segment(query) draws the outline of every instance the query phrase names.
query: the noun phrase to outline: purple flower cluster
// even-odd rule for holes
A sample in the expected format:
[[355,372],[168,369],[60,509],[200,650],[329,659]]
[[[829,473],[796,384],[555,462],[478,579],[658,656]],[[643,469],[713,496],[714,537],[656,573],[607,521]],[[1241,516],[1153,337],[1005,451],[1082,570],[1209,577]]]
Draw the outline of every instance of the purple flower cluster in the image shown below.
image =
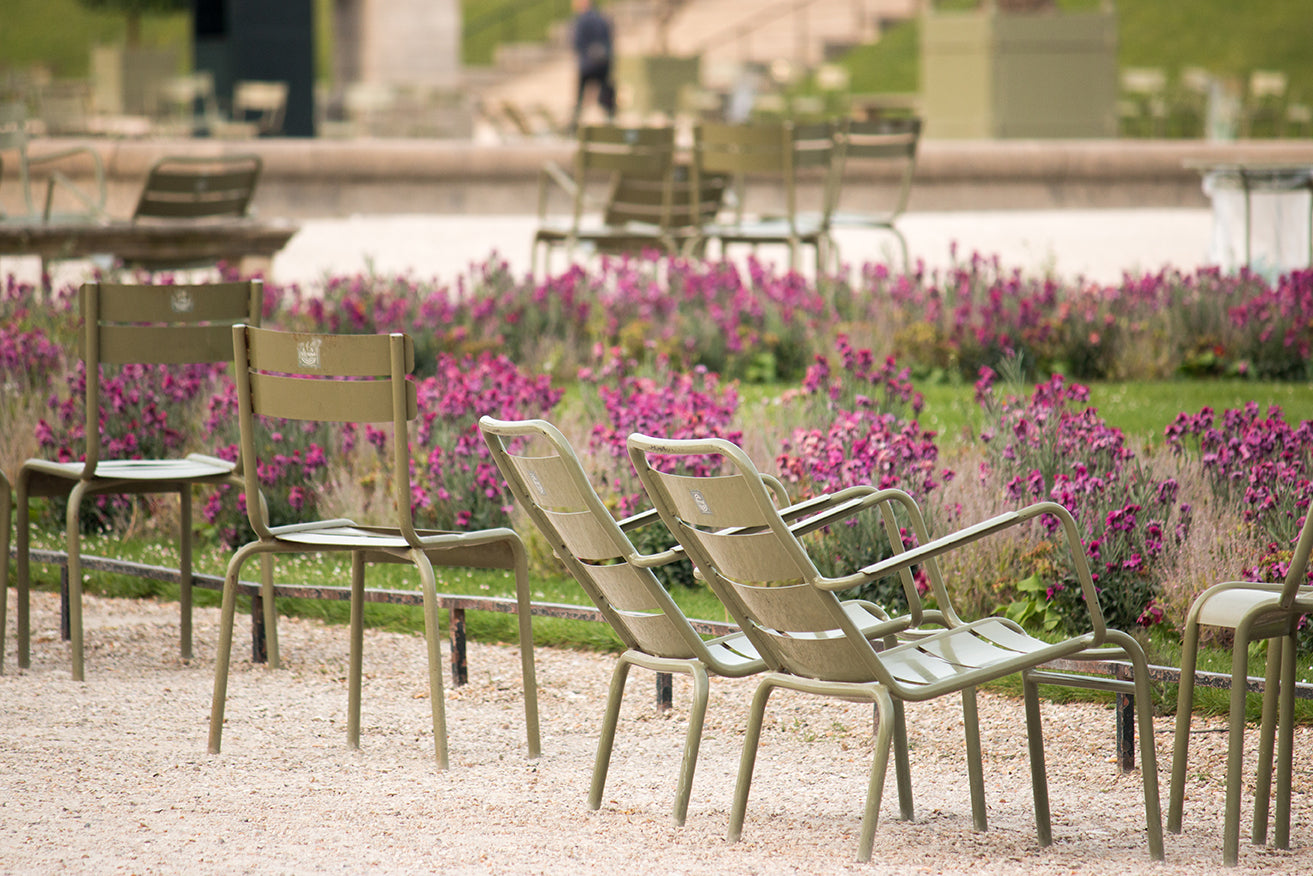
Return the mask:
[[[1286,564],[1313,496],[1313,421],[1303,421],[1296,428],[1286,423],[1279,407],[1270,405],[1265,414],[1255,401],[1241,409],[1228,409],[1219,416],[1207,406],[1194,415],[1182,413],[1165,430],[1166,443],[1179,455],[1194,449],[1216,494],[1242,508],[1244,519],[1261,528],[1269,542],[1269,549],[1256,565],[1243,569],[1244,576],[1274,581],[1284,577]],[[1279,576],[1265,578],[1279,570]]]
[[[981,435],[988,462],[982,469],[982,479],[1001,486],[1014,504],[1051,499],[1069,509],[1077,520],[1106,619],[1112,626],[1150,625],[1163,616],[1152,608],[1160,587],[1153,570],[1183,539],[1190,523],[1191,507],[1177,502],[1179,489],[1175,479],[1154,480],[1127,446],[1122,431],[1108,426],[1089,405],[1088,389],[1057,376],[1036,386],[1029,399],[997,398],[993,393],[994,373],[986,368],[977,384],[977,397],[984,409],[986,425]],[[1057,605],[1070,627],[1082,624],[1086,609],[1068,556],[1053,557],[1064,570],[1046,590],[1046,597]],[[1054,532],[1058,521],[1045,517],[1045,527]]]

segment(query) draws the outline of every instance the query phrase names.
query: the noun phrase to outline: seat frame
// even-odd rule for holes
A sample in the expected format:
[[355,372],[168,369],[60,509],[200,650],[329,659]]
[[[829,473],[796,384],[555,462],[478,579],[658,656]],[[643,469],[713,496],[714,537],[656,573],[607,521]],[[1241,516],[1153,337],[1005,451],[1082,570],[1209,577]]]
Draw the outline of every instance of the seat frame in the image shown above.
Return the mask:
[[[914,499],[899,489],[872,491],[863,501],[881,512],[892,556],[839,579],[823,577],[768,499],[755,466],[741,449],[724,439],[676,440],[634,434],[628,438],[629,455],[655,508],[708,583],[769,665],[758,686],[741,759],[729,831],[731,841],[740,838],[765,706],[773,689],[785,687],[818,695],[876,702],[878,730],[857,857],[870,859],[897,705],[906,701],[921,701],[962,692],[973,822],[978,830],[986,829],[983,771],[974,690],[981,684],[1013,674],[1022,677],[1038,838],[1044,846],[1052,841],[1038,692],[1040,682],[1136,692],[1150,855],[1162,860],[1163,850],[1147,661],[1135,639],[1105,626],[1074,518],[1058,503],[1042,502],[990,518],[938,539],[931,539]],[[935,557],[1040,516],[1048,514],[1060,522],[1091,616],[1090,631],[1053,644],[1036,639],[1005,618],[987,618],[965,623],[953,611]],[[918,566],[926,571],[945,629],[894,629],[878,652],[840,610],[834,592],[892,574],[904,576]],[[1107,641],[1134,661],[1133,685],[1040,669],[1052,659],[1106,659]],[[721,474],[697,476],[667,473],[653,466],[653,457],[676,459],[690,456],[722,462]],[[899,532],[896,510],[903,511],[917,544],[908,548]],[[918,602],[914,589],[908,603]]]
[[[415,384],[406,378],[414,369],[414,343],[407,335],[342,335],[278,332],[238,324],[232,330],[246,496],[247,517],[257,538],[238,549],[230,560],[225,577],[209,736],[209,752],[220,752],[238,587],[242,565],[252,557],[274,554],[347,552],[351,554],[350,661],[348,684],[348,746],[359,749],[366,563],[410,563],[418,570],[422,592],[435,755],[440,770],[449,765],[441,658],[440,622],[434,565],[506,570],[515,576],[529,758],[539,757],[540,746],[527,561],[524,545],[514,531],[503,527],[465,532],[416,529],[411,510],[408,423],[418,415]],[[391,422],[394,431],[391,476],[397,521],[391,526],[359,525],[348,519],[308,521],[273,527],[259,486],[256,416],[320,422]],[[275,592],[271,581],[264,582],[262,597],[271,662],[277,652]]]
[[1226,628],[1234,632],[1229,712],[1226,796],[1223,825],[1223,862],[1230,867],[1238,863],[1248,672],[1249,644],[1266,640],[1268,648],[1263,694],[1251,842],[1261,847],[1267,840],[1272,790],[1274,739],[1280,730],[1275,752],[1277,775],[1273,842],[1281,850],[1290,848],[1290,815],[1293,763],[1293,739],[1297,634],[1300,617],[1313,613],[1313,587],[1307,584],[1309,558],[1313,548],[1313,514],[1308,514],[1301,529],[1285,579],[1281,583],[1234,581],[1215,584],[1195,598],[1187,615],[1184,629],[1167,828],[1175,834],[1182,829],[1187,763],[1198,649],[1202,627]]
[[73,679],[84,680],[84,647],[79,518],[83,501],[94,496],[176,493],[180,498],[179,553],[181,615],[180,650],[183,660],[192,657],[192,501],[195,486],[243,485],[238,464],[197,452],[180,459],[101,459],[100,404],[100,365],[153,364],[173,365],[231,361],[231,326],[245,322],[259,323],[263,306],[263,284],[257,280],[239,282],[178,285],[84,284],[79,292],[83,325],[82,356],[86,372],[84,409],[85,459],[71,463],[35,458],[22,463],[16,484],[17,618],[18,665],[23,668],[30,666],[30,498],[67,498],[65,533],[69,588],[68,607]]

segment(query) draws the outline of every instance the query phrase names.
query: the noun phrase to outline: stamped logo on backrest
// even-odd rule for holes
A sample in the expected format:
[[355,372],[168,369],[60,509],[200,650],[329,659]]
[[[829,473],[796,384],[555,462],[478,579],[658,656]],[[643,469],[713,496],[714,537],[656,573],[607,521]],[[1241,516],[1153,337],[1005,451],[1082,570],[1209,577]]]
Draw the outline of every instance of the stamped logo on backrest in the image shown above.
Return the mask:
[[541,494],[545,495],[546,491],[537,473],[535,472],[529,472],[528,475],[529,480],[537,491]]
[[306,368],[321,368],[320,349],[323,340],[319,338],[311,338],[298,342],[297,347],[298,364]]
[[194,301],[189,289],[185,288],[179,288],[172,291],[170,301],[170,306],[173,312],[178,313],[190,313],[194,308]]
[[691,489],[690,494],[696,506],[701,513],[707,515],[711,514],[711,510],[707,501],[701,491],[696,489]]

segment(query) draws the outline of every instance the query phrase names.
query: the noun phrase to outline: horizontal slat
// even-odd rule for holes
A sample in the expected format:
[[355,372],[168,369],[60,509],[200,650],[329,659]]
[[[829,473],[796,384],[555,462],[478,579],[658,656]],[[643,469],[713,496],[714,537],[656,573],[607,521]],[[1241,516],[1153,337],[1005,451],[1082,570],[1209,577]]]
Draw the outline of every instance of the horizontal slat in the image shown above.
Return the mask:
[[609,529],[592,513],[588,511],[562,513],[544,509],[545,515],[571,554],[576,557],[592,561],[613,559],[624,555],[624,549],[618,545],[613,529]]
[[[330,335],[249,329],[249,360],[252,370],[294,374],[311,374],[334,377],[385,377],[390,375],[390,335]],[[408,374],[414,368],[414,348],[408,336],[405,340],[405,369]]]
[[[251,284],[243,282],[193,285],[142,285],[100,284],[98,288],[98,311],[100,321],[133,323],[154,322],[204,322],[208,321],[249,322],[253,315],[250,311]],[[258,322],[259,316],[257,312],[254,316]]]
[[[388,382],[375,380],[353,380],[311,379],[251,373],[252,407],[256,414],[289,419],[331,422],[391,422],[393,418],[392,400]],[[409,420],[413,415],[415,392],[413,384],[407,383],[411,409]]]
[[652,586],[660,587],[648,570],[638,569],[626,563],[617,563],[611,565],[586,567],[591,579],[610,605],[621,611],[633,613],[646,613],[661,612],[666,607],[653,591]]
[[739,582],[766,584],[802,579],[813,572],[809,569],[800,568],[797,561],[774,532],[768,530],[763,532],[730,534],[702,533],[698,535],[716,567],[725,576]]
[[533,502],[541,508],[559,511],[583,511],[587,507],[580,487],[572,475],[570,466],[559,456],[528,457],[507,454],[525,489]]
[[741,475],[713,477],[692,477],[660,472],[654,472],[662,482],[679,516],[699,526],[719,527],[751,527],[764,525],[765,519],[757,509],[756,498],[760,487],[755,488]]
[[102,326],[99,331],[99,361],[106,363],[174,364],[216,362],[233,362],[232,331],[230,326],[220,324],[209,326]]
[[186,218],[193,219],[211,217],[239,217],[244,215],[247,202],[246,195],[225,195],[211,198],[182,200],[166,200],[155,198],[142,199],[135,216],[146,218]]
[[224,170],[177,170],[157,169],[148,178],[148,191],[152,193],[192,195],[215,192],[248,191],[255,185],[258,174],[254,169]]
[[808,584],[802,583],[785,586],[761,587],[731,584],[734,593],[753,618],[765,628],[792,633],[820,633],[839,630],[839,604],[837,598]]

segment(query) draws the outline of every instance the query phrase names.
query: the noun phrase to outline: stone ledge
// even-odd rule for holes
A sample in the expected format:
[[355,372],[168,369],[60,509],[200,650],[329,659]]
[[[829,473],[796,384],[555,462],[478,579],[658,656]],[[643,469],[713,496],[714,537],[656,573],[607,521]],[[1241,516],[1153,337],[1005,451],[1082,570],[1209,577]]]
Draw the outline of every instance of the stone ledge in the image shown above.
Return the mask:
[[[525,214],[536,211],[538,170],[546,160],[568,165],[573,147],[568,141],[548,141],[489,146],[465,141],[417,140],[259,140],[242,142],[207,140],[53,140],[34,143],[32,153],[78,142],[94,146],[102,156],[109,182],[111,216],[128,217],[150,164],[162,155],[254,152],[264,157],[264,173],[254,206],[262,217],[319,218],[360,214],[441,213]],[[1083,140],[927,141],[922,144],[910,210],[1130,207],[1207,207],[1198,176],[1185,162],[1271,161],[1313,164],[1313,140],[1210,142],[1192,141]],[[891,178],[853,168],[845,182],[845,196],[877,198],[891,186]],[[21,213],[16,167],[5,162],[0,207]],[[816,199],[813,191],[803,201]]]

